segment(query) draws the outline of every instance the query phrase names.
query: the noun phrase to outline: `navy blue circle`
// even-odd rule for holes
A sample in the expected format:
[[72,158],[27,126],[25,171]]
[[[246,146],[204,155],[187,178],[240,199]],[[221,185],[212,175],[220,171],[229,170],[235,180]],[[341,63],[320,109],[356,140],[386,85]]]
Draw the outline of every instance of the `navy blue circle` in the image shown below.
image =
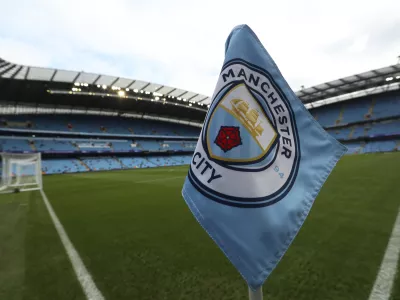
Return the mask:
[[[296,150],[294,160],[294,164],[286,182],[279,190],[267,196],[252,198],[244,198],[226,195],[213,190],[201,183],[196,177],[190,167],[188,175],[189,180],[198,191],[208,198],[219,203],[236,207],[250,208],[261,207],[271,205],[283,199],[290,190],[293,185],[298,173],[300,159],[301,155],[300,150],[300,144],[297,126],[295,120],[295,116],[288,100],[284,94],[274,81],[272,77],[267,71],[256,66],[241,59],[235,59],[226,63],[222,69],[221,73],[228,67],[233,64],[241,64],[252,70],[261,74],[268,78],[276,91],[285,103],[292,121],[293,126],[292,130],[294,137]],[[218,105],[213,103],[212,108],[207,113],[206,118],[206,122],[202,128],[208,128],[209,119],[208,116],[212,113],[211,111]],[[210,158],[208,150],[204,143],[203,132],[202,137],[203,148],[206,152],[209,159],[219,164],[222,162]],[[246,172],[257,172],[254,170],[247,170],[239,169],[239,171]],[[225,168],[232,168],[232,166],[228,166],[225,161],[222,166]],[[223,90],[226,86],[225,86],[220,90]],[[219,95],[217,94],[213,100]],[[263,105],[260,106],[265,110],[264,109]],[[273,162],[276,157],[274,157]]]

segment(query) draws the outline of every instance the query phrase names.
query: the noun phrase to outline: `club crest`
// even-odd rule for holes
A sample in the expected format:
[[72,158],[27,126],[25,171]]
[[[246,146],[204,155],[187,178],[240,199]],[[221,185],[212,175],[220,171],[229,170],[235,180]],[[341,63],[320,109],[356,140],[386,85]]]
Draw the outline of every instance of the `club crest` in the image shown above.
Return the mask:
[[[267,155],[277,140],[278,136],[277,131],[268,115],[269,114],[256,100],[257,96],[251,92],[248,86],[243,82],[239,81],[224,92],[218,104],[213,110],[206,128],[207,150],[211,158],[216,161],[223,162],[229,162],[235,164],[241,164],[252,163],[261,159]],[[210,140],[214,139],[215,134],[217,143],[211,143]]]
[[208,198],[227,205],[246,207],[256,207],[270,205],[280,200],[288,193],[297,173],[300,156],[299,139],[292,107],[284,94],[269,73],[242,60],[235,60],[227,63],[222,69],[209,111],[208,111],[189,171],[189,178],[194,186]]

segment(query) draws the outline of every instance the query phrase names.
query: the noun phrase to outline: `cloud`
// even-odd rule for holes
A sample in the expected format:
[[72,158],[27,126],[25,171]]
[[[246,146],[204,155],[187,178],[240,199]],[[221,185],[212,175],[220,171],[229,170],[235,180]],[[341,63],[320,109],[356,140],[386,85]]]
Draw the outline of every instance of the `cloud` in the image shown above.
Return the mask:
[[400,26],[396,12],[400,11],[400,2],[396,0],[382,0],[378,3],[340,0],[330,3],[315,0],[299,1],[226,1],[148,0],[144,1],[124,0],[105,1],[18,0],[12,1],[0,0],[2,15],[0,22],[0,57],[17,63],[86,71],[150,81],[211,95],[224,57],[224,45],[229,32],[235,25],[245,23],[250,25],[273,57],[291,86],[296,90],[302,85],[308,86],[371,69],[395,63],[396,56],[400,54]]
[[349,51],[352,52],[359,53],[365,51],[367,47],[369,36],[368,34],[364,34],[364,35],[357,37],[353,42],[349,48]]

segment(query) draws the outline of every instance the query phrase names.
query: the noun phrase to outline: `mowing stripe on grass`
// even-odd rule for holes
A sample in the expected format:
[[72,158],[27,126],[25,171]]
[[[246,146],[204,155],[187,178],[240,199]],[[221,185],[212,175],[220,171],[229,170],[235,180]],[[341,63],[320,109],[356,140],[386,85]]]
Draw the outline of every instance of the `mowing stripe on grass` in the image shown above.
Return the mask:
[[387,300],[391,297],[391,292],[395,277],[396,273],[399,255],[400,249],[400,209],[391,234],[380,268],[379,272],[368,300]]
[[138,181],[134,182],[136,183],[146,183],[148,182],[163,181],[175,179],[181,179],[185,176],[178,176],[176,177],[170,177],[164,178],[166,177],[160,178],[146,180]]
[[77,251],[70,240],[66,232],[53,209],[48,199],[43,190],[40,190],[43,200],[52,220],[63,245],[70,260],[78,280],[88,300],[103,300],[105,299],[95,284],[90,274],[86,268],[82,260]]

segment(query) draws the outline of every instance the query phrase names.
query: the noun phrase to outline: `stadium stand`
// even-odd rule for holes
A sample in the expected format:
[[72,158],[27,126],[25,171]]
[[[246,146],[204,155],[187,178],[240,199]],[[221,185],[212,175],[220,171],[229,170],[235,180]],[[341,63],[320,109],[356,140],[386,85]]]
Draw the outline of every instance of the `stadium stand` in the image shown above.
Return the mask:
[[89,157],[78,159],[47,159],[42,161],[42,168],[43,174],[49,174],[72,173],[92,171],[104,171],[139,168],[150,168],[166,166],[175,166],[189,164],[192,157],[188,155],[186,156],[176,156],[172,157],[166,156],[160,156],[147,159],[140,157],[125,157],[121,158],[115,157]]
[[312,114],[329,133],[348,147],[348,154],[357,154],[377,152],[400,151],[397,141],[400,137],[400,92],[391,93],[386,93],[345,101],[311,109]]
[[367,114],[369,105],[371,101],[369,100],[363,100],[359,101],[346,101],[342,106],[342,111],[343,115],[340,121],[336,123],[337,125],[342,124],[347,124],[352,123],[358,121],[364,120],[364,116]]
[[334,126],[336,121],[337,120],[339,116],[340,106],[337,105],[339,104],[332,104],[331,107],[327,106],[323,106],[312,110],[310,111],[311,113],[323,127],[325,127]]
[[[38,151],[44,154],[65,153],[77,153],[74,158],[44,158],[43,163],[43,173],[47,174],[144,168],[181,165],[190,163],[191,155],[195,148],[199,129],[186,126],[141,120],[135,120],[117,117],[92,116],[14,115],[1,118],[0,128],[7,129],[11,134],[15,130],[19,130],[19,136],[0,135],[0,147],[2,151],[13,152],[34,152]],[[329,133],[342,142],[348,147],[348,154],[358,154],[375,152],[400,151],[400,95],[389,95],[383,94],[322,106],[309,111]],[[124,153],[147,153],[145,152],[160,153],[156,156],[146,157],[120,157]],[[76,138],[68,136],[69,132],[93,134],[91,138]],[[43,137],[27,136],[32,130],[49,136]],[[187,140],[174,140],[173,137],[188,137]],[[106,140],[100,136],[104,133],[110,134]],[[169,155],[178,152],[184,153],[184,155]],[[85,153],[93,156],[79,156]],[[145,139],[140,136],[152,136]],[[126,135],[132,137],[127,140]]]
[[379,122],[374,122],[363,124],[357,124],[352,126],[341,128],[331,128],[327,130],[331,135],[340,140],[349,140],[362,137],[371,137],[383,135],[395,135],[399,133],[400,123],[400,119],[389,119],[391,120],[386,120]]
[[34,148],[41,152],[50,151],[61,151],[59,152],[66,151],[74,151],[77,149],[73,146],[72,142],[63,140],[50,139],[36,140],[37,139],[29,141],[27,142],[32,144]]
[[149,135],[172,136],[198,136],[200,130],[199,128],[164,122],[158,122],[143,120],[138,120],[120,117],[97,116],[83,115],[84,116],[77,115],[73,116],[69,115],[17,115],[15,116],[3,116],[0,120],[0,128],[34,130],[57,131],[66,131],[73,132],[123,134]]
[[169,141],[165,142],[156,140],[138,140],[134,141],[122,140],[103,140],[99,139],[95,140],[91,139],[87,139],[73,140],[65,138],[43,138],[21,137],[14,137],[0,136],[0,148],[5,151],[17,152],[24,151],[38,151],[43,153],[62,152],[90,152],[105,151],[118,153],[121,152],[129,152],[152,151],[158,152],[163,151],[193,151],[195,144],[194,142],[186,141]]
[[390,96],[383,94],[383,95],[367,97],[360,99],[356,99],[352,101],[346,101],[311,109],[311,113],[323,127],[331,127],[337,125],[348,124],[368,120],[377,120],[390,117],[395,117],[400,115],[400,95],[390,95]]
[[[1,118],[0,128],[6,129],[10,131],[17,130],[23,136],[0,136],[0,147],[2,151],[13,152],[41,152],[45,154],[64,153],[76,153],[76,157],[57,159],[46,157],[43,161],[43,173],[48,174],[140,168],[146,168],[181,165],[189,163],[196,144],[199,128],[144,120],[136,120],[119,117],[51,115],[14,115]],[[320,124],[333,136],[344,143],[349,149],[348,154],[358,154],[375,152],[400,151],[400,95],[390,95],[382,94],[318,107],[310,111]],[[119,153],[141,153],[144,152],[160,153],[151,157],[121,157]],[[91,138],[78,138],[68,137],[69,132],[93,134]],[[50,136],[44,137],[27,136],[32,130]],[[167,137],[188,137],[188,140],[165,139]],[[171,153],[183,152],[185,155],[165,155],[166,152]],[[88,157],[81,157],[78,153],[87,153],[95,155]],[[100,138],[103,133],[108,133],[112,138]],[[125,135],[130,135],[131,139],[126,139]],[[140,136],[152,136],[145,139]],[[55,132],[58,136],[51,136]]]
[[[42,170],[44,174],[51,174],[114,170],[137,168],[149,168],[165,166],[172,166],[186,164],[190,161],[191,157],[188,153],[193,152],[199,132],[199,128],[162,122],[153,122],[145,120],[136,120],[118,117],[91,116],[51,115],[10,115],[1,118],[0,127],[5,135],[0,136],[0,151],[11,152],[41,152],[43,157]],[[146,152],[160,153],[160,155],[149,157],[133,157],[119,156],[124,153],[148,153]],[[89,138],[78,138],[69,136],[72,132],[78,134],[82,133],[91,134]],[[73,158],[53,158],[55,154],[62,155],[72,154]],[[186,137],[191,140],[174,140],[174,137]],[[108,134],[106,138],[102,138],[104,132]],[[178,152],[185,155],[172,155]],[[37,133],[46,137],[33,135]],[[171,156],[165,156],[166,151]],[[147,136],[148,138],[135,138]],[[132,138],[126,139],[126,135]],[[80,156],[84,154],[92,156]]]
[[373,117],[376,119],[387,117],[395,116],[400,114],[400,97],[399,95],[395,96],[391,96],[383,95],[381,97],[376,103],[375,107],[373,111]]
[[121,169],[121,166],[115,158],[111,157],[106,157],[102,156],[104,157],[83,158],[82,160],[90,169],[94,171],[103,170],[110,170]]
[[0,139],[0,146],[3,152],[4,151],[10,152],[19,151],[30,151],[31,149],[29,145],[27,140],[17,139],[12,139],[5,137],[7,138],[4,138]]
[[111,147],[115,152],[121,151],[123,152],[134,151],[136,148],[136,144],[132,141],[113,141],[109,143]]
[[42,161],[42,170],[44,174],[53,174],[68,173],[85,172],[89,170],[83,166],[77,159],[47,159]]
[[[0,59],[0,91],[2,97],[0,101],[0,151],[11,152],[42,152],[42,172],[47,174],[162,167],[189,164],[200,133],[200,129],[210,103],[211,98],[204,95],[154,83],[137,80],[79,72],[23,66],[9,63]],[[358,154],[375,152],[400,151],[400,64],[386,67],[350,76],[300,90],[296,94],[310,110],[315,119],[333,136],[348,147],[348,154]],[[118,94],[120,90],[125,94],[122,98]]]

